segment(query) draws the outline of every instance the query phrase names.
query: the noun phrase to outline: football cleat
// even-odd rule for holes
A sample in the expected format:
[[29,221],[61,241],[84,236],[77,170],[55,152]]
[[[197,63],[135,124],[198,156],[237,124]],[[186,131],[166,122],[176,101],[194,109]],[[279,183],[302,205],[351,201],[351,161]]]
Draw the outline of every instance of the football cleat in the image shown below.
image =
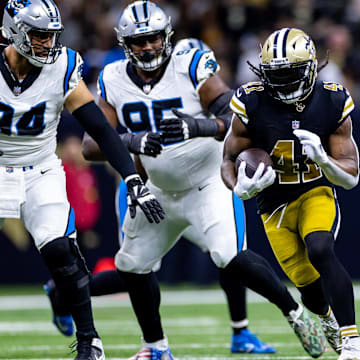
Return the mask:
[[318,316],[320,324],[327,340],[330,345],[334,350],[336,352],[340,355],[341,349],[341,339],[339,325],[332,311],[331,312],[329,316]]
[[73,319],[71,314],[69,312],[64,306],[61,302],[57,295],[55,284],[53,280],[49,280],[43,287],[50,301],[51,306],[53,314],[53,320],[52,318],[53,323],[56,327],[63,335],[68,336],[72,336],[74,333]]
[[274,353],[276,352],[275,348],[268,345],[268,344],[264,343],[258,339],[256,335],[252,333],[247,329],[243,329],[239,334],[233,334],[232,336],[231,349],[231,353]]
[[165,350],[160,350],[155,348],[149,347],[144,347],[136,354],[132,357],[127,360],[174,360],[173,356],[169,348]]
[[76,346],[77,355],[74,360],[105,360],[105,356],[103,348],[102,341],[98,338],[93,338],[91,339],[79,339],[76,344],[69,346],[73,348],[75,348]]
[[305,350],[311,357],[316,358],[320,356],[324,353],[325,349],[326,339],[320,327],[317,322],[313,319],[307,310],[300,304],[297,310],[292,310],[287,317],[288,322],[293,329],[296,335],[299,339],[302,345]]
[[337,360],[360,360],[360,338],[358,337],[351,338],[347,337],[344,337],[342,343],[342,347],[340,355]]

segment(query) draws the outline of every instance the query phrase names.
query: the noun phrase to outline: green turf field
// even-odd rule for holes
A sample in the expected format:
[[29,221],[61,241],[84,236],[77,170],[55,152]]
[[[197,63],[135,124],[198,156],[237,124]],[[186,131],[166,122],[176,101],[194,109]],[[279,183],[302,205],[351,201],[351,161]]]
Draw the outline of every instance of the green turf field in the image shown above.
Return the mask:
[[[228,314],[222,293],[218,290],[196,291],[172,291],[163,292],[162,320],[174,356],[179,359],[219,360],[224,359],[310,359],[301,347],[279,310],[253,293],[249,293],[248,316],[250,320],[250,329],[261,337],[261,339],[277,347],[277,354],[264,356],[253,354],[231,355],[229,351],[230,331]],[[26,295],[26,291],[20,289],[14,292],[18,295],[8,295],[10,291],[0,291],[0,359],[73,359],[68,346],[74,339],[59,335],[49,320],[51,316],[46,297],[41,295]],[[102,337],[106,355],[108,360],[126,359],[136,353],[140,346],[140,331],[129,304],[127,294],[94,299],[94,311],[97,328]],[[321,359],[336,359],[337,355],[333,351],[329,351]],[[358,310],[360,304],[357,300]]]

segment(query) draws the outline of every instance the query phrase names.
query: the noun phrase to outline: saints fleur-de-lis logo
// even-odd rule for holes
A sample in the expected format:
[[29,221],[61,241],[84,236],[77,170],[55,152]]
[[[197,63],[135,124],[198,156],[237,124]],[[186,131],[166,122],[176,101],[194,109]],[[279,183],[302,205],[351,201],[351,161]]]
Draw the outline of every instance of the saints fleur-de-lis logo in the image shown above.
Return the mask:
[[315,51],[314,43],[313,42],[310,37],[306,36],[304,36],[302,37],[306,40],[305,49],[308,50],[311,55],[314,55]]

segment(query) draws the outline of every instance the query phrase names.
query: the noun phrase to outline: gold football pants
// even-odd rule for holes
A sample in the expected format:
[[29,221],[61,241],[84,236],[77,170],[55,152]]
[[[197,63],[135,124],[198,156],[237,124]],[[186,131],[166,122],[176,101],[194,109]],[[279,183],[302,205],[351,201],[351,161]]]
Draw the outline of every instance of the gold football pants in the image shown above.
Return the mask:
[[333,233],[336,238],[340,223],[340,215],[338,203],[333,191],[330,187],[322,186],[311,189],[292,202],[284,204],[271,213],[262,214],[262,219],[269,242],[277,259],[283,270],[292,282],[298,287],[302,287],[310,284],[320,277],[320,275],[310,262],[307,253],[304,240],[307,235],[316,231],[328,231]]

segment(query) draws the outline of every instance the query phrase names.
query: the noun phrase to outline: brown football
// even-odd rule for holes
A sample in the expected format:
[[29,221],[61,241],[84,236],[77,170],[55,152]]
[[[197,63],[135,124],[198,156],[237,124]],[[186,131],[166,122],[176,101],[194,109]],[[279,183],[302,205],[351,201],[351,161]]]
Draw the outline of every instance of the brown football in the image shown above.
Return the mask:
[[270,155],[265,151],[259,148],[250,148],[241,152],[238,156],[236,160],[235,165],[236,172],[241,162],[244,161],[246,162],[246,166],[245,171],[246,175],[251,178],[254,174],[259,164],[262,162],[265,164],[264,171],[265,172],[268,166],[273,166],[273,164]]

